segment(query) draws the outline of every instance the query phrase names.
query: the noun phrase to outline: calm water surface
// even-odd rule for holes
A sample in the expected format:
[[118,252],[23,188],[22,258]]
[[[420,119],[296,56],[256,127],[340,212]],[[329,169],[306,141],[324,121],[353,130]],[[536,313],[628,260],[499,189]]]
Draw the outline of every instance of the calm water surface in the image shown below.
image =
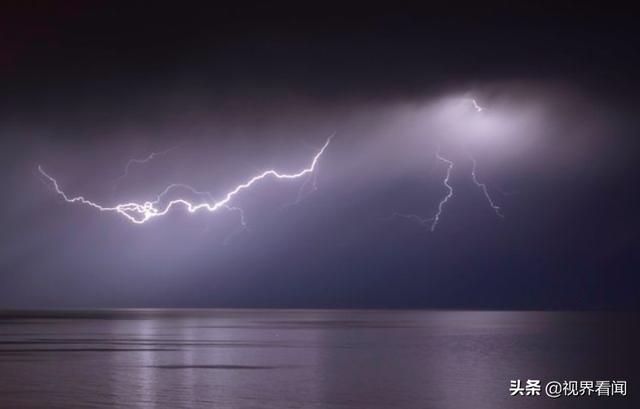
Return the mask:
[[[361,409],[446,408],[456,409],[537,408],[638,408],[639,367],[638,315],[629,314],[525,312],[277,310],[102,310],[98,311],[0,313],[0,408],[17,408],[252,408],[277,409],[294,408]],[[573,380],[628,380],[628,397],[559,398],[508,396],[510,379]]]

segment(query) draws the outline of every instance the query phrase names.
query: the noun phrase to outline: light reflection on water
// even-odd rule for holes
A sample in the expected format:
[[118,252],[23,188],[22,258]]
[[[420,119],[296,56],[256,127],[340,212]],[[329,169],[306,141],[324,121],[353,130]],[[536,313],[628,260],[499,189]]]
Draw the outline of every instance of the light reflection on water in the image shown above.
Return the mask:
[[[636,315],[625,314],[461,311],[238,310],[107,310],[100,311],[0,313],[0,408],[68,408],[72,407],[163,408],[446,408],[459,409],[603,407],[637,407],[632,393],[638,370]],[[627,398],[580,398],[553,400],[543,397],[509,397],[509,379],[529,379],[552,380],[627,379],[631,393]]]

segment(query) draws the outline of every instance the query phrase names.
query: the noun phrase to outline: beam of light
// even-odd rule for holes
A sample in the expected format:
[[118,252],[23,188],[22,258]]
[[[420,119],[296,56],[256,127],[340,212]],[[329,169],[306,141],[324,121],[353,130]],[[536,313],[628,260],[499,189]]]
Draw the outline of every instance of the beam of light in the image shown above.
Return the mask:
[[436,214],[433,216],[433,220],[430,229],[433,233],[439,221],[443,211],[444,207],[449,200],[453,195],[453,189],[449,182],[451,174],[454,164],[451,160],[444,158],[440,153],[440,148],[438,147],[436,154],[436,158],[441,161],[447,164],[447,169],[443,181],[443,185],[447,188],[447,193],[442,199],[439,203]]
[[153,152],[143,158],[133,158],[128,161],[125,166],[124,170],[114,181],[114,191],[118,189],[119,184],[126,178],[128,177],[131,166],[146,164],[150,162],[159,157],[166,155],[182,146],[181,144],[180,144],[158,152]]
[[[101,212],[112,212],[120,215],[130,222],[136,224],[142,224],[157,217],[163,216],[170,212],[173,207],[180,205],[186,208],[189,213],[194,213],[201,210],[215,212],[221,209],[234,210],[239,209],[231,206],[232,201],[236,195],[262,180],[269,177],[288,180],[300,178],[314,172],[321,157],[329,145],[335,134],[329,137],[321,148],[313,157],[309,166],[295,173],[282,173],[273,169],[267,170],[238,185],[219,200],[212,200],[199,203],[193,203],[183,198],[173,199],[162,205],[162,198],[179,185],[170,185],[153,201],[146,201],[141,203],[133,202],[120,203],[113,206],[104,206],[88,199],[83,196],[70,196],[61,189],[56,179],[50,175],[39,165],[38,169],[42,176],[49,180],[56,193],[69,203],[79,203],[93,208]],[[180,185],[184,187],[188,185]]]

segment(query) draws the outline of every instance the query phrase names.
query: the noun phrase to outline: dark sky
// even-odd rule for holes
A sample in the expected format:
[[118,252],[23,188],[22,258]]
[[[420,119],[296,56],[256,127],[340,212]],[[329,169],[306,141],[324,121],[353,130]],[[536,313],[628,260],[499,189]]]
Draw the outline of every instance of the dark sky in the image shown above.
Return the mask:
[[[439,3],[410,7],[364,3],[192,3],[35,2],[4,4],[0,13],[0,145],[3,165],[0,246],[0,308],[127,307],[318,307],[602,309],[640,307],[638,185],[639,112],[640,32],[635,14],[610,2],[604,6],[585,2],[512,6],[511,2]],[[292,173],[306,166],[318,147],[335,131],[336,135],[321,159],[315,180],[318,188],[294,206],[282,206],[295,200],[302,182],[264,181],[233,202],[245,210],[249,230],[234,234],[238,216],[229,212],[188,215],[181,208],[138,227],[115,215],[62,201],[36,170],[41,164],[70,195],[83,195],[101,204],[150,200],[170,183],[185,183],[218,197],[268,167]],[[446,191],[441,181],[447,168],[434,157],[437,145],[456,165],[450,178],[455,191],[435,232],[403,218],[390,218],[395,212],[432,216]],[[471,177],[466,148],[477,158],[478,174],[506,217],[497,218]],[[128,160],[175,147],[146,165],[134,165],[128,177],[114,187]],[[457,103],[474,97],[485,108],[482,119]]]

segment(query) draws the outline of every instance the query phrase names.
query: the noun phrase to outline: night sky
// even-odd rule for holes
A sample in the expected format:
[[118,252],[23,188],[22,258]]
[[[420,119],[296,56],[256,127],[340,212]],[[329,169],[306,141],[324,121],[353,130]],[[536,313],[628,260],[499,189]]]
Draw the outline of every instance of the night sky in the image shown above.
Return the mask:
[[[640,33],[636,17],[627,9],[580,4],[507,6],[510,2],[415,6],[333,3],[191,4],[179,1],[171,5],[67,1],[4,5],[0,14],[0,150],[2,157],[0,223],[0,308],[141,307],[238,307],[588,309],[635,309],[640,306],[638,189]],[[266,168],[294,173],[305,167],[330,135],[335,135],[310,179],[286,181],[267,179],[240,194],[233,204],[244,209],[248,230],[238,231],[238,214],[230,211],[189,214],[181,208],[138,226],[119,216],[63,201],[37,169],[40,164],[70,196],[82,195],[104,205],[152,199],[170,183],[185,183],[217,198]],[[445,164],[436,158],[437,149],[455,164],[449,180],[455,191],[434,231],[397,213],[432,217],[445,193]],[[505,216],[498,217],[471,178],[470,152],[477,161],[477,175]],[[134,164],[116,185],[129,160],[171,149],[146,164]],[[473,98],[485,109],[478,114],[469,103]]]

